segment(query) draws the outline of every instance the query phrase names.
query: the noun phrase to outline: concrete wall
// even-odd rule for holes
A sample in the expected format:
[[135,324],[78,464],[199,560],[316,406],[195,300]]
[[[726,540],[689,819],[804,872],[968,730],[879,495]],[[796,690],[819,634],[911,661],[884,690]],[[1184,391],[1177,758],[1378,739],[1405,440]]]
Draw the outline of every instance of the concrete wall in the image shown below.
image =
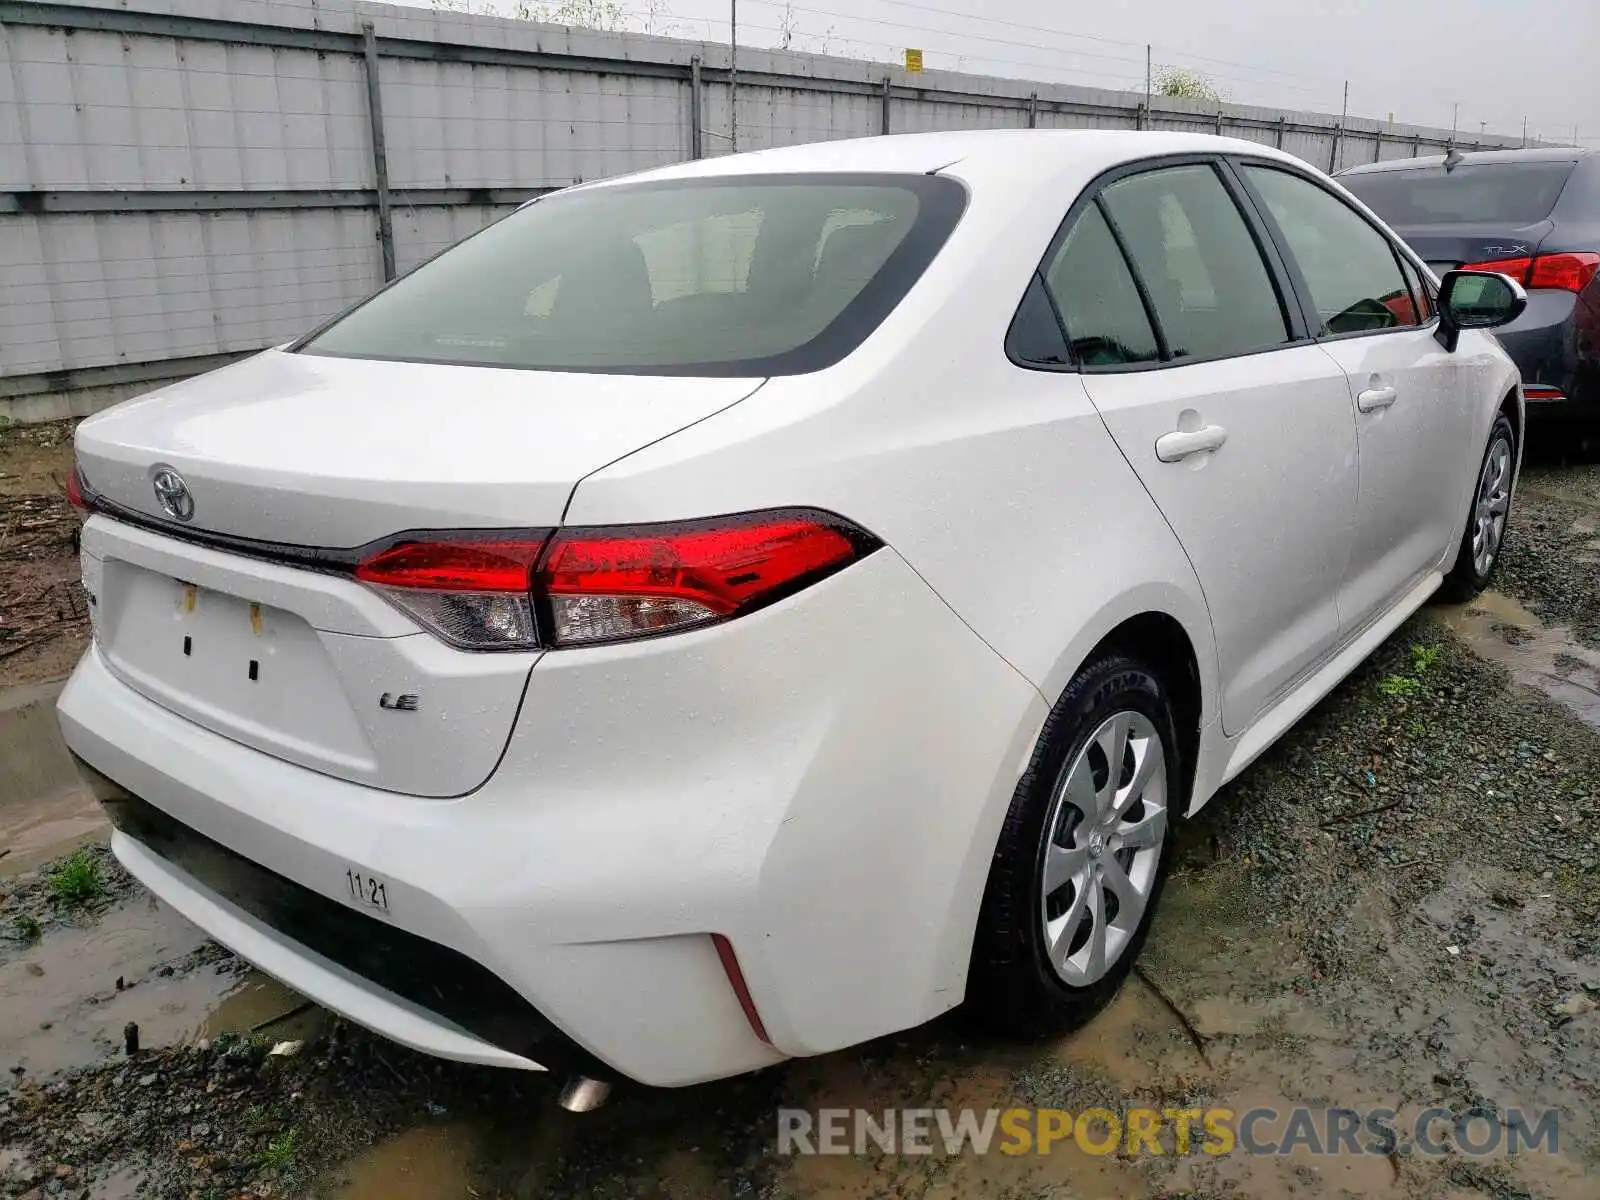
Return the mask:
[[[126,4],[0,0],[0,416],[35,420],[67,416],[293,337],[371,291],[385,279],[385,243],[401,272],[544,190],[729,149],[731,118],[726,46],[339,0],[131,0]],[[1448,132],[1310,114],[1161,100],[1146,114],[1139,94],[938,72],[913,74],[879,63],[741,48],[737,95],[739,149],[884,133],[983,127],[1143,127],[1221,132],[1281,146],[1324,169],[1442,149]],[[381,223],[375,129],[381,130],[392,220]],[[373,82],[382,120],[374,123]]]

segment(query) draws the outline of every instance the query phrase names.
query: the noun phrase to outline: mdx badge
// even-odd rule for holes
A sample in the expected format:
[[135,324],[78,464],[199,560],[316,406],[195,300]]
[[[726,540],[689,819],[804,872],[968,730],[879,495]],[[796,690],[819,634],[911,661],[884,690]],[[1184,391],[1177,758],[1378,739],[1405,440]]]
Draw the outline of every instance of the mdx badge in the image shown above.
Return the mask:
[[152,482],[156,498],[161,509],[170,517],[180,522],[188,522],[193,518],[195,510],[194,500],[183,478],[175,469],[165,466],[157,466],[152,475]]
[[419,706],[419,697],[415,694],[401,694],[397,695],[386,692],[380,696],[379,704],[380,708],[397,711],[417,711]]

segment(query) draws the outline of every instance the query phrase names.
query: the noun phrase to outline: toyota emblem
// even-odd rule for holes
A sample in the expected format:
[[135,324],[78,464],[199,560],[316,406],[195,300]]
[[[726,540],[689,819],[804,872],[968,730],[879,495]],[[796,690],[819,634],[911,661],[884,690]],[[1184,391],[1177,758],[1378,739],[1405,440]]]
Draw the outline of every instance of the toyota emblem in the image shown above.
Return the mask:
[[153,488],[160,507],[170,517],[181,522],[191,521],[195,511],[194,500],[184,480],[177,471],[169,467],[159,467],[152,476]]

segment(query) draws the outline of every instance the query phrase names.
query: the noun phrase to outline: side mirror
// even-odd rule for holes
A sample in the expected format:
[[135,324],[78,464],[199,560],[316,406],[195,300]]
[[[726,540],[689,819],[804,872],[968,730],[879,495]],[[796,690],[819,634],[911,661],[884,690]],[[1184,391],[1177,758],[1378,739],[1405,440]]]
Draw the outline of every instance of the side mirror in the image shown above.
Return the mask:
[[1442,277],[1438,302],[1440,321],[1438,336],[1447,351],[1455,351],[1460,331],[1466,329],[1490,329],[1504,326],[1515,320],[1527,307],[1527,296],[1522,286],[1506,275],[1478,270],[1452,270]]

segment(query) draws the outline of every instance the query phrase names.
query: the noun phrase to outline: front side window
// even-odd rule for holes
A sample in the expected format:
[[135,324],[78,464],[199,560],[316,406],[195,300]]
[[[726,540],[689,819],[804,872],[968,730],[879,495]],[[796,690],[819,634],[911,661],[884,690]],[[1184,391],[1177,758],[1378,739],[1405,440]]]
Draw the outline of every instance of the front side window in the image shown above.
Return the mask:
[[1398,255],[1402,271],[1416,304],[1417,323],[1424,324],[1432,319],[1434,310],[1432,298],[1428,289],[1428,285],[1419,272],[1404,255]]
[[1417,310],[1396,254],[1388,239],[1352,208],[1317,185],[1284,170],[1246,164],[1244,170],[1265,203],[1303,273],[1324,335],[1369,332],[1420,324],[1424,319]]
[[676,180],[575,190],[542,199],[482,231],[407,276],[296,347],[303,353],[500,367],[652,374],[769,375],[814,370],[836,361],[860,344],[904,296],[948,238],[965,204],[965,189],[953,179],[922,175],[795,175]]
[[1172,359],[1224,357],[1266,349],[1288,341],[1289,330],[1277,289],[1242,214],[1214,169],[1208,165],[1185,165],[1148,171],[1109,184],[1100,198],[1115,225],[1148,295]]

